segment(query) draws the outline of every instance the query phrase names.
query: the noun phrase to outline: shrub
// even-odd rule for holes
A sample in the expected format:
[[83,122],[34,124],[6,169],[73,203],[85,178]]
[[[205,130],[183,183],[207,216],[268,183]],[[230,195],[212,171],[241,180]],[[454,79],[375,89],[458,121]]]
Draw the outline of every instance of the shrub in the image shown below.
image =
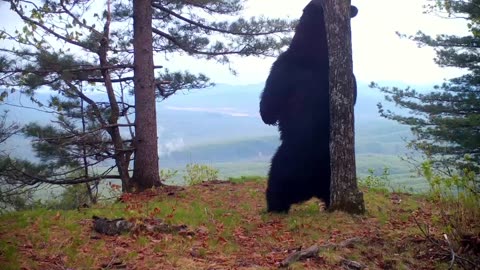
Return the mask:
[[165,182],[171,179],[177,175],[178,171],[179,170],[167,169],[162,169],[160,172],[160,178],[162,182]]
[[370,190],[372,190],[384,192],[388,192],[388,185],[390,182],[389,176],[390,176],[389,168],[385,167],[381,175],[376,175],[374,169],[368,169],[369,175],[363,178],[359,178],[359,184],[364,187]]
[[427,161],[422,164],[422,173],[430,185],[429,198],[437,203],[442,214],[442,218],[446,223],[449,230],[457,230],[457,233],[463,234],[463,231],[469,231],[472,225],[479,226],[480,214],[480,196],[478,192],[478,179],[479,175],[473,171],[465,169],[458,173],[447,176],[433,170],[430,162]]
[[430,186],[429,199],[433,201],[439,211],[439,215],[432,217],[438,220],[444,228],[444,232],[449,235],[454,249],[466,251],[473,248],[473,254],[475,249],[479,248],[478,244],[480,233],[480,195],[478,191],[479,187],[479,174],[466,168],[455,173],[443,174],[433,169],[431,162],[427,161],[421,165],[421,172],[428,182]]
[[70,185],[65,188],[58,196],[56,196],[49,200],[40,203],[39,207],[45,207],[49,209],[59,209],[66,210],[77,209],[85,205],[89,205],[91,203],[89,195],[88,190],[85,184],[76,184],[74,185]]
[[[14,211],[18,211],[33,208],[35,204],[33,197],[33,189],[18,189],[13,192],[8,192],[11,187],[6,185],[0,188],[0,214],[4,212]],[[3,187],[6,191],[2,190]]]
[[228,181],[235,183],[237,183],[254,182],[265,181],[266,176],[260,176],[250,175],[252,176],[248,176],[230,177],[229,176]]
[[219,171],[216,169],[212,167],[206,165],[196,164],[187,164],[186,167],[186,175],[183,177],[186,184],[191,185],[199,184],[200,183],[204,181],[210,181],[218,179],[218,175]]

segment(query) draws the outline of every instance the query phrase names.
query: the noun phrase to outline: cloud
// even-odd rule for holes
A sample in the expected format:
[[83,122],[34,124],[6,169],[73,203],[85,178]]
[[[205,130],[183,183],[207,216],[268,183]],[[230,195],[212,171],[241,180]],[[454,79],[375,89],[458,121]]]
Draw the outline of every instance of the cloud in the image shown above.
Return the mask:
[[171,154],[173,152],[182,150],[185,146],[185,142],[184,142],[183,138],[174,138],[176,139],[169,140],[165,143],[163,144],[159,144],[159,156],[167,156]]

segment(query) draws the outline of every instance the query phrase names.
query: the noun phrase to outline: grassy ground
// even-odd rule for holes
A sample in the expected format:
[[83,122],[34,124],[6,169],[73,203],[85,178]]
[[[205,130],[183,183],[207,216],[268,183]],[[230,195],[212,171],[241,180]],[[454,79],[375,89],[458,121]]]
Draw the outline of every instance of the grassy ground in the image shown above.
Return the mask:
[[[353,216],[338,212],[330,213],[324,211],[317,200],[294,206],[289,215],[271,214],[265,213],[264,193],[266,185],[265,180],[253,179],[237,179],[237,181],[205,183],[174,191],[169,195],[157,190],[134,196],[123,196],[124,202],[70,211],[52,211],[43,209],[12,213],[0,216],[0,269],[206,269],[275,269],[289,254],[302,247],[306,248],[314,244],[338,243],[359,236],[359,242],[347,247],[322,249],[317,257],[290,264],[290,269],[342,269],[342,260],[347,259],[362,263],[370,269],[448,269],[448,258],[439,256],[430,242],[426,241],[416,223],[427,224],[432,237],[441,237],[442,229],[435,224],[435,207],[421,196],[364,190],[367,212],[364,216]],[[185,224],[193,234],[176,234],[140,232],[115,236],[98,235],[92,231],[92,215],[113,218],[123,217],[138,223],[142,218],[155,217],[172,224]]]

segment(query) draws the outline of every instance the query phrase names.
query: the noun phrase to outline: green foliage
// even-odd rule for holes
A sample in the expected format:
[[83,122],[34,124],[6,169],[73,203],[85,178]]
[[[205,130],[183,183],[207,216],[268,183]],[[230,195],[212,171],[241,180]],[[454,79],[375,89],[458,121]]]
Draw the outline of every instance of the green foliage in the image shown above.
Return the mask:
[[0,255],[8,262],[4,264],[2,262],[2,269],[9,270],[19,269],[21,268],[20,263],[18,251],[16,247],[10,244],[5,240],[0,240]]
[[[419,91],[410,88],[382,87],[372,82],[371,87],[376,88],[386,94],[385,99],[399,107],[408,110],[408,114],[386,108],[382,103],[378,105],[381,116],[409,126],[415,137],[408,145],[411,149],[420,151],[429,160],[422,163],[419,170],[430,185],[429,195],[439,213],[431,218],[443,225],[443,233],[450,238],[452,252],[468,250],[469,239],[478,237],[480,230],[479,222],[480,216],[480,94],[478,88],[480,77],[478,66],[480,61],[478,44],[480,40],[480,9],[478,9],[478,1],[449,1],[435,1],[427,6],[427,12],[445,12],[451,17],[460,17],[467,20],[470,33],[466,36],[440,35],[433,37],[421,32],[409,38],[420,45],[433,47],[437,54],[435,61],[440,66],[456,67],[466,69],[467,73],[460,77],[451,79],[439,86],[435,86],[431,92]],[[469,257],[468,251],[461,256]]]
[[[221,264],[231,268],[238,267],[238,259],[255,261],[253,268],[271,269],[278,268],[278,263],[294,251],[278,251],[274,261],[267,258],[272,252],[272,246],[281,246],[288,242],[288,246],[309,246],[323,240],[325,244],[336,243],[361,235],[360,241],[353,242],[354,247],[348,255],[348,259],[364,262],[369,269],[379,269],[385,261],[394,269],[444,269],[445,261],[432,247],[430,241],[419,241],[418,231],[412,218],[413,214],[420,206],[429,212],[419,218],[427,221],[431,232],[438,232],[439,225],[428,220],[436,205],[426,201],[421,197],[398,194],[402,200],[399,204],[393,203],[391,198],[375,192],[365,191],[369,212],[368,219],[339,212],[329,212],[321,210],[317,200],[295,205],[288,216],[283,215],[261,214],[264,204],[264,197],[257,194],[251,194],[249,190],[264,190],[265,182],[235,185],[234,191],[231,185],[217,185],[213,191],[209,188],[188,187],[167,199],[132,195],[128,201],[71,211],[37,209],[0,215],[0,255],[3,269],[18,269],[25,267],[36,269],[52,269],[58,265],[56,260],[38,260],[39,255],[45,258],[56,256],[60,251],[63,257],[62,266],[72,269],[86,269],[101,268],[105,258],[114,258],[117,254],[110,247],[121,241],[129,241],[121,257],[124,264],[139,266],[143,269],[151,269],[159,265],[167,269],[183,269],[193,255],[197,259],[193,268],[206,269],[217,261],[208,254],[218,254],[224,259]],[[195,232],[195,237],[202,237],[204,243],[200,245],[193,244],[190,235],[161,234],[155,239],[150,232],[138,229],[131,236],[101,237],[92,246],[91,223],[86,221],[93,215],[110,218],[122,217],[139,225],[145,224],[144,219],[158,218],[172,225],[187,225],[187,232]],[[321,264],[324,269],[337,269],[345,257],[344,249],[328,248]],[[319,261],[305,260],[297,263],[292,269],[318,269]],[[422,251],[429,258],[414,256]],[[245,253],[245,245],[252,253]],[[380,260],[371,260],[373,255]]]
[[446,35],[440,35],[433,37],[421,32],[409,38],[422,46],[429,46],[435,49],[437,56],[435,60],[438,65],[444,67],[456,67],[466,69],[467,74],[457,78],[453,78],[442,84],[434,87],[432,92],[420,91],[410,88],[402,89],[395,87],[382,87],[372,82],[371,87],[376,88],[386,94],[385,100],[392,102],[397,106],[408,110],[409,114],[403,113],[386,108],[382,103],[378,105],[381,116],[409,126],[416,137],[408,143],[412,149],[421,151],[432,163],[432,167],[445,169],[451,166],[461,170],[464,164],[458,161],[463,160],[465,155],[470,155],[469,166],[474,165],[476,172],[480,171],[480,93],[478,89],[480,74],[478,68],[480,48],[476,46],[480,41],[480,9],[478,9],[478,1],[436,1],[431,5],[427,6],[429,12],[440,13],[445,12],[451,17],[458,17],[467,20],[470,33],[466,36]]
[[[154,48],[155,52],[169,53],[177,51],[183,52],[195,57],[214,60],[222,64],[230,63],[230,55],[237,55],[248,56],[252,55],[271,56],[279,53],[291,40],[284,35],[294,30],[295,21],[288,21],[280,19],[270,19],[263,17],[242,18],[240,15],[244,8],[245,0],[207,0],[194,2],[184,1],[175,1],[168,3],[153,3],[154,11],[153,21],[154,29]],[[132,2],[120,2],[115,5],[113,16],[116,20],[125,20],[132,16]],[[129,30],[118,33],[124,35],[130,35]],[[222,39],[212,38],[216,34],[221,35]]]
[[199,184],[200,183],[204,181],[208,181],[217,180],[219,171],[218,170],[207,165],[193,164],[187,164],[186,167],[186,175],[183,177],[186,184],[191,185]]
[[51,172],[47,166],[37,165],[34,164],[25,160],[11,158],[2,146],[7,143],[8,139],[20,132],[21,128],[17,123],[9,123],[7,120],[7,110],[4,113],[0,115],[0,147],[2,147],[0,151],[0,213],[15,210],[22,210],[31,208],[34,203],[33,198],[33,189],[26,186],[36,184],[35,179],[30,178],[29,175],[44,175]]
[[359,179],[359,183],[361,186],[371,190],[379,191],[384,192],[388,192],[388,187],[391,183],[391,182],[390,178],[389,180],[390,172],[388,167],[384,167],[383,172],[379,175],[376,174],[374,169],[368,169],[368,175],[364,177]]
[[442,174],[434,169],[430,161],[427,161],[422,164],[422,173],[430,185],[429,197],[440,211],[439,217],[434,216],[433,218],[438,220],[444,227],[444,231],[452,238],[456,249],[464,246],[465,239],[471,236],[476,236],[480,234],[480,184],[479,180],[480,175],[474,171],[467,169],[454,173],[449,176]]
[[163,100],[174,94],[179,90],[186,89],[200,89],[209,87],[214,85],[206,75],[200,74],[196,75],[191,73],[187,71],[181,72],[172,72],[168,69],[164,69],[157,77],[157,82],[159,82],[157,96]]
[[255,182],[264,181],[265,179],[265,177],[263,176],[240,176],[238,177],[230,177],[229,176],[228,181],[235,183],[242,184],[240,183],[251,182]]
[[[430,186],[430,197],[434,200],[444,202],[449,206],[465,208],[466,209],[474,209],[476,213],[472,213],[476,216],[480,214],[478,210],[480,207],[480,189],[479,174],[473,171],[466,169],[463,170],[458,173],[454,173],[449,176],[440,173],[434,170],[430,161],[422,162],[422,171],[423,175],[427,180]],[[464,211],[460,211],[459,214]]]
[[[212,85],[208,77],[202,74],[192,74],[187,71],[171,71],[167,69],[157,73],[156,81],[135,80],[132,76],[134,65],[133,33],[133,6],[142,4],[130,1],[111,1],[92,6],[92,1],[42,1],[38,3],[27,1],[9,1],[11,12],[24,23],[16,30],[0,29],[0,41],[10,46],[1,46],[0,57],[0,101],[8,96],[9,92],[18,91],[30,98],[46,111],[58,115],[58,120],[51,126],[30,125],[24,130],[30,138],[35,139],[34,148],[38,155],[50,168],[55,170],[55,181],[48,179],[51,184],[68,184],[98,180],[100,177],[91,177],[91,167],[109,159],[116,167],[117,175],[113,176],[106,174],[101,178],[120,178],[125,189],[135,187],[133,181],[152,180],[147,185],[154,184],[152,177],[130,179],[128,171],[133,153],[134,136],[151,135],[156,139],[156,128],[144,133],[138,132],[143,123],[155,122],[152,115],[146,115],[129,103],[125,96],[129,93],[136,95],[134,89],[140,81],[157,87],[156,97],[166,98],[179,90],[204,88]],[[243,18],[241,13],[244,9],[245,0],[206,0],[202,1],[156,1],[146,3],[146,7],[153,9],[153,51],[147,52],[168,58],[175,54],[186,54],[190,56],[228,64],[232,56],[275,56],[290,42],[290,34],[294,29],[295,21],[259,17]],[[58,93],[46,106],[35,99],[35,93],[40,89],[54,90]],[[62,172],[75,172],[84,171],[83,179],[63,179]],[[135,165],[134,172],[142,171],[142,167],[156,163],[153,158],[148,160],[152,163],[140,162]],[[155,106],[154,99],[149,98],[142,108],[151,108]],[[136,126],[128,117],[134,115]],[[137,95],[136,101],[141,102],[141,96]],[[102,98],[98,93],[106,93]]]
[[122,186],[117,184],[111,183],[113,182],[108,182],[106,186],[106,188],[103,194],[101,194],[99,199],[108,203],[109,202],[114,202],[118,200],[122,194]]
[[33,203],[33,191],[30,189],[20,189],[22,188],[17,189],[12,192],[8,189],[13,187],[11,186],[5,185],[0,188],[0,214],[14,210],[15,211],[19,211],[28,209],[32,208]]
[[92,204],[89,196],[89,192],[85,184],[77,184],[65,187],[60,194],[42,202],[37,202],[37,206],[34,208],[43,208],[60,210],[69,210],[76,209]]
[[178,173],[178,170],[172,169],[162,169],[160,172],[160,178],[162,182],[164,182],[170,180],[175,177]]
[[76,209],[85,205],[90,205],[90,201],[89,192],[85,184],[76,184],[78,185],[73,185],[66,187],[64,191],[60,194],[59,207],[66,210],[71,209]]
[[[16,123],[10,123],[7,121],[7,117],[8,111],[4,111],[0,116],[0,144],[5,142],[8,139],[15,134],[20,130],[20,126]],[[3,154],[7,154],[0,150],[0,154],[5,155]]]

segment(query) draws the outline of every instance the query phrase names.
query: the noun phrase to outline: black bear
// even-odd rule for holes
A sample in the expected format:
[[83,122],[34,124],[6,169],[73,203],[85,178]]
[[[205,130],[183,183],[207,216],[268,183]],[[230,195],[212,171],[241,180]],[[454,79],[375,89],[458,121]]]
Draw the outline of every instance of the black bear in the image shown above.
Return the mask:
[[[329,136],[329,67],[328,52],[323,10],[318,0],[312,0],[304,9],[289,48],[278,57],[272,67],[261,97],[260,106],[260,112],[263,122],[271,125],[278,124],[280,136],[282,142],[272,159],[269,174],[268,185],[266,193],[267,205],[267,212],[288,212],[292,204],[300,202],[316,197],[324,201],[328,208],[330,201],[330,169]],[[351,18],[357,14],[357,7],[351,6]],[[354,99],[356,99],[356,82],[355,84]]]

